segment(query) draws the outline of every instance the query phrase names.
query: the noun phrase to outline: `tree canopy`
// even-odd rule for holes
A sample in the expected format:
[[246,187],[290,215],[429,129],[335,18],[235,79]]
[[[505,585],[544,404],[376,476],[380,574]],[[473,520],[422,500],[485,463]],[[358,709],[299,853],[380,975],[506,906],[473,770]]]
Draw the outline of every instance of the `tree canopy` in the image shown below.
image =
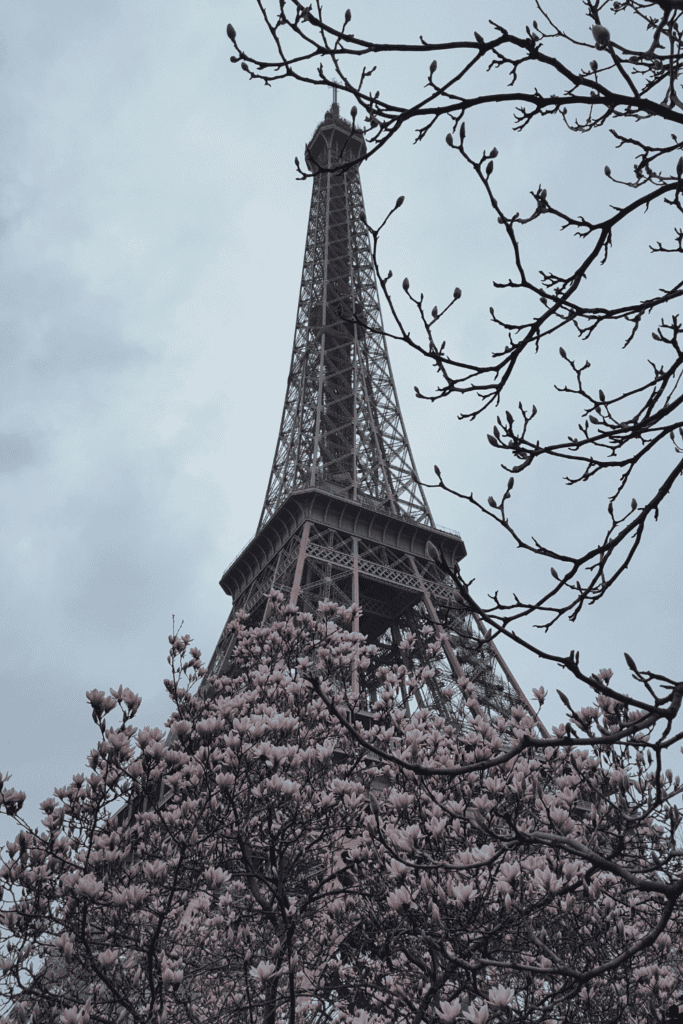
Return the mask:
[[[362,637],[347,630],[353,613],[328,604],[317,620],[276,599],[275,619],[262,628],[235,621],[234,675],[209,679],[188,636],[171,636],[170,733],[132,725],[140,700],[126,690],[87,694],[100,735],[83,774],[43,803],[42,830],[25,827],[8,847],[2,870],[3,983],[7,1020],[76,1023],[343,1021],[365,1024],[454,1021],[641,1023],[672,1001],[679,983],[674,965],[680,956],[683,873],[672,797],[681,787],[647,752],[647,722],[634,743],[637,713],[603,696],[576,716],[594,734],[591,742],[559,727],[552,738],[539,737],[527,707],[490,721],[464,681],[471,722],[465,730],[425,710],[406,708],[402,693],[420,685],[420,671],[382,669],[372,715],[353,707],[352,666],[374,655]],[[21,796],[5,794],[5,811],[17,815]]]

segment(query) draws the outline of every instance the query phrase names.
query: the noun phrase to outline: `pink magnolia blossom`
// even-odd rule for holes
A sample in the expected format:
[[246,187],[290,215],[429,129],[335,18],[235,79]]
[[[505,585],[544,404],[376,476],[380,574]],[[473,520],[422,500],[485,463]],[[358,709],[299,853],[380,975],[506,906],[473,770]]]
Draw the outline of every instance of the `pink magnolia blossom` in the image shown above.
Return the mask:
[[271,978],[276,973],[276,966],[270,962],[260,961],[258,965],[250,969],[250,973],[251,977],[263,983]]
[[98,954],[97,958],[100,964],[104,967],[108,967],[117,961],[118,957],[117,950],[109,949]]
[[471,1024],[485,1024],[489,1019],[489,1007],[485,1004],[477,1008],[473,1005],[463,1012],[462,1016],[467,1021],[471,1022]]
[[405,886],[401,886],[399,889],[395,890],[388,895],[387,900],[390,907],[395,910],[400,910],[405,906],[414,906],[410,892]]
[[442,1002],[439,1009],[436,1010],[438,1017],[448,1024],[459,1019],[461,1012],[461,1003],[459,999],[455,999],[449,1002]]
[[512,989],[508,988],[501,984],[490,989],[487,997],[488,1003],[492,1006],[507,1006],[513,998],[514,994]]

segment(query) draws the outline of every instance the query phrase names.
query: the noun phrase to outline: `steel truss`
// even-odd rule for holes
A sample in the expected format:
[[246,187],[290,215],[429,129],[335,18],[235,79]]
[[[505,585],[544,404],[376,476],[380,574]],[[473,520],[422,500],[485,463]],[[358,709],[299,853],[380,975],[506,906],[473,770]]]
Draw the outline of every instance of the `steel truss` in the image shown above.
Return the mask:
[[[404,665],[407,670],[429,662],[434,674],[420,690],[402,695],[407,706],[430,707],[451,720],[465,720],[461,688],[465,675],[473,683],[481,705],[507,717],[511,706],[529,703],[491,642],[487,642],[463,606],[453,581],[426,553],[430,540],[451,565],[467,553],[459,535],[436,529],[418,477],[398,402],[385,339],[357,166],[341,171],[340,166],[362,158],[366,147],[361,133],[340,117],[334,103],[307,147],[307,166],[315,171],[292,356],[281,423],[266,496],[256,535],[225,573],[220,585],[234,599],[230,619],[240,610],[256,623],[268,619],[271,589],[279,590],[304,610],[316,612],[321,600],[361,605],[354,627],[368,636],[379,652],[368,670],[354,670],[354,688],[359,700],[372,705],[378,668]],[[226,625],[208,668],[215,675],[229,670],[231,635]],[[427,653],[430,630],[441,639],[441,656]],[[451,698],[441,692],[453,680],[461,684]],[[413,654],[406,654],[402,640],[414,636]]]

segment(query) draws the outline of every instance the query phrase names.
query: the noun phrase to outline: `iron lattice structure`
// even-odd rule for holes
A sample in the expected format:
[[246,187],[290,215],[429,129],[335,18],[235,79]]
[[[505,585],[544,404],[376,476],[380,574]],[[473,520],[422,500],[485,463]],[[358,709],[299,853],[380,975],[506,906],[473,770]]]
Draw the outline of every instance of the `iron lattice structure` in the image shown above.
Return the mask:
[[[432,707],[450,719],[463,717],[460,698],[446,699],[441,691],[447,681],[467,676],[475,686],[480,703],[492,711],[507,714],[510,705],[528,702],[492,643],[485,643],[475,622],[463,608],[454,582],[426,553],[430,540],[451,565],[467,554],[460,535],[436,528],[418,477],[402,419],[385,340],[357,163],[366,154],[363,135],[341,116],[334,102],[314,133],[305,154],[314,177],[291,366],[273,466],[256,535],[222,576],[221,587],[234,599],[230,619],[241,610],[255,623],[268,618],[270,590],[278,590],[304,610],[316,612],[321,600],[361,606],[354,625],[379,649],[378,659],[365,673],[355,670],[354,689],[371,700],[378,664],[411,666],[401,642],[409,633],[418,639],[412,658],[426,659],[427,640],[420,646],[423,626],[430,625],[440,638],[443,656],[430,664],[435,671],[427,688],[414,694],[416,705]],[[210,675],[229,671],[231,635],[225,627],[209,665]]]

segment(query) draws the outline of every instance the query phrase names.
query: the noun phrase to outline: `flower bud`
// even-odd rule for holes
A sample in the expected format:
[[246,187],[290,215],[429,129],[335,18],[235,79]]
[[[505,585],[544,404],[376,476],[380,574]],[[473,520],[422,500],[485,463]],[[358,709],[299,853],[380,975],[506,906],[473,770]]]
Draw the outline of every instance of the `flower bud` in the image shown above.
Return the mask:
[[495,159],[498,155],[498,151],[496,147],[494,147],[490,154],[491,158],[491,159]]
[[356,106],[352,106],[350,112],[353,121],[356,117],[358,113],[358,110]]
[[680,178],[683,174],[683,157],[680,157],[677,163],[676,169],[678,178]]
[[483,44],[484,42],[483,38],[479,33],[475,31],[474,34],[475,38],[478,43]]
[[561,358],[566,359],[566,357],[567,359],[566,352],[563,347],[560,346],[559,351]]
[[352,16],[350,9],[347,9],[345,13],[344,24],[346,25],[351,20]]
[[486,169],[486,173],[487,177],[491,175],[494,165],[492,160],[487,164]]
[[611,170],[610,168],[607,164],[604,169],[604,172],[607,177],[611,177]]
[[397,200],[395,206],[397,208],[403,205],[405,198],[404,196],[400,196]]
[[498,508],[497,504],[495,500],[492,496],[489,496],[488,501],[489,506],[493,508]]
[[465,139],[466,130],[465,132],[465,122],[463,121],[460,126],[460,128],[459,132],[461,141]]
[[368,801],[372,814],[377,818],[379,818],[380,810],[378,802],[376,798],[372,792],[368,792]]
[[438,315],[438,310],[437,306],[434,306],[431,312],[431,314],[432,318],[436,319]]
[[248,66],[246,62],[242,62],[241,67],[243,71],[248,72],[249,70]]
[[457,286],[454,290],[453,297],[456,301],[461,297],[462,293],[461,289]]
[[236,36],[236,32],[232,24],[228,23],[226,30],[227,34],[231,41],[235,42]]
[[595,42],[596,48],[600,50],[606,49],[610,41],[610,32],[605,26],[596,24],[591,27],[591,29]]
[[404,291],[408,292],[410,286],[409,281],[410,280],[406,277],[403,281],[403,287]]
[[451,133],[446,134],[446,142],[448,146],[452,148],[454,145],[453,137]]
[[434,467],[434,471],[436,475],[440,478],[441,476],[441,472],[439,467],[435,463]]
[[428,540],[426,546],[426,552],[427,556],[433,561],[439,562],[440,558],[440,553],[438,549],[434,543],[430,540]]
[[435,60],[434,59],[430,65],[430,74],[432,75],[436,72],[437,68],[437,61]]

